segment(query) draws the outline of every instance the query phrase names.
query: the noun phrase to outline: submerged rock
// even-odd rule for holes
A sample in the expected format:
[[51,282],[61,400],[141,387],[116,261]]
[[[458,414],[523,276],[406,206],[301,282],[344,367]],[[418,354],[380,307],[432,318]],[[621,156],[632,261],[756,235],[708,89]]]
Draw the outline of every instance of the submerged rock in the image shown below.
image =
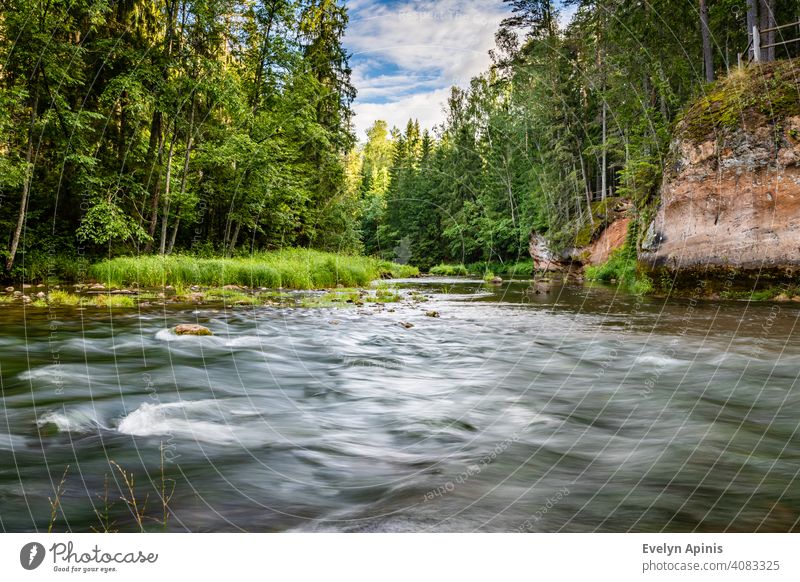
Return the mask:
[[414,327],[413,323],[400,321],[399,324],[401,326],[406,329],[410,329]]
[[492,284],[498,285],[503,283],[503,279],[501,277],[497,276],[496,276],[492,278],[488,281]]
[[440,315],[438,311],[434,311],[432,310],[433,311],[428,311],[424,314],[428,317],[438,318],[441,316]]
[[178,335],[185,335],[208,336],[213,335],[210,329],[204,326],[196,324],[179,324],[174,328],[174,332]]

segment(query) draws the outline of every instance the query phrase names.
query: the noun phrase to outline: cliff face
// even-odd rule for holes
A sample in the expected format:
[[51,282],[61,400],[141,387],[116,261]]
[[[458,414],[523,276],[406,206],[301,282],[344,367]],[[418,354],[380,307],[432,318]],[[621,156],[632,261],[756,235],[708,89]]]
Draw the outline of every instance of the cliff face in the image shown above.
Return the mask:
[[602,232],[597,239],[588,246],[584,251],[584,263],[588,265],[599,265],[608,261],[613,251],[625,245],[629,225],[632,220],[628,217],[622,217],[615,220],[606,228]]
[[663,267],[677,271],[710,267],[735,268],[756,271],[762,269],[793,270],[800,266],[800,110],[800,75],[794,72],[799,62],[786,61],[768,68],[755,68],[727,81],[689,110],[683,122],[678,125],[661,189],[659,206],[641,244],[640,260],[652,267]]

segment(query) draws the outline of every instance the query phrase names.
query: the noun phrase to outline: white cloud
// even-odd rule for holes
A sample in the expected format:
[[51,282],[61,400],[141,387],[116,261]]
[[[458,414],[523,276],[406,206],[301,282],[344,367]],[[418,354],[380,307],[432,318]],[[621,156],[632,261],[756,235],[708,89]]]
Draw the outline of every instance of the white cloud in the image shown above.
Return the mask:
[[355,121],[359,138],[363,138],[364,130],[377,118],[385,119],[391,125],[403,126],[408,118],[418,118],[422,126],[430,127],[442,121],[443,105],[451,85],[466,86],[471,78],[486,70],[490,63],[488,52],[494,45],[494,35],[501,20],[509,14],[502,0],[476,2],[468,0],[416,0],[388,5],[366,0],[350,1],[350,21],[344,43],[353,56],[353,81],[359,92],[354,108],[357,116]]
[[444,118],[443,109],[450,91],[449,87],[423,93],[419,93],[384,103],[357,102],[354,106],[356,117],[355,121],[358,140],[364,140],[366,130],[375,120],[380,119],[387,121],[389,127],[397,127],[404,130],[408,119],[415,119],[419,121],[421,127],[431,129],[436,125],[442,122]]

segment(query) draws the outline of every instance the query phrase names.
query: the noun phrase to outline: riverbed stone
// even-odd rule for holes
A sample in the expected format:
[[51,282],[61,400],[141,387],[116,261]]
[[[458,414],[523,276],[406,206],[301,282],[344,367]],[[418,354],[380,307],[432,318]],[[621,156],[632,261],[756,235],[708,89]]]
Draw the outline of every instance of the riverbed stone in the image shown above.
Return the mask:
[[5,290],[8,293],[13,293],[15,290],[13,286],[8,286],[10,287],[6,287]]
[[401,326],[406,329],[410,329],[414,327],[414,324],[413,324],[409,322],[400,321],[399,324]]
[[174,328],[174,332],[178,335],[189,335],[206,336],[213,335],[210,329],[204,326],[197,324],[179,324]]

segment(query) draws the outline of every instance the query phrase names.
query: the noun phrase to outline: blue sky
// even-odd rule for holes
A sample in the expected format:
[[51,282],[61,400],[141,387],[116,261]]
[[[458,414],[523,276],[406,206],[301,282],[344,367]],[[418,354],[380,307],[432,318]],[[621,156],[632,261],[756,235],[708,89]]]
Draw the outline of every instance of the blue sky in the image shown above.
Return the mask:
[[350,22],[344,41],[346,49],[351,53],[352,79],[359,93],[354,105],[357,137],[363,141],[366,128],[376,119],[384,119],[391,125],[403,127],[409,118],[418,119],[423,127],[430,127],[443,121],[443,107],[451,85],[467,86],[470,78],[487,69],[490,63],[488,52],[494,45],[494,35],[501,20],[509,14],[502,0],[347,0]]

